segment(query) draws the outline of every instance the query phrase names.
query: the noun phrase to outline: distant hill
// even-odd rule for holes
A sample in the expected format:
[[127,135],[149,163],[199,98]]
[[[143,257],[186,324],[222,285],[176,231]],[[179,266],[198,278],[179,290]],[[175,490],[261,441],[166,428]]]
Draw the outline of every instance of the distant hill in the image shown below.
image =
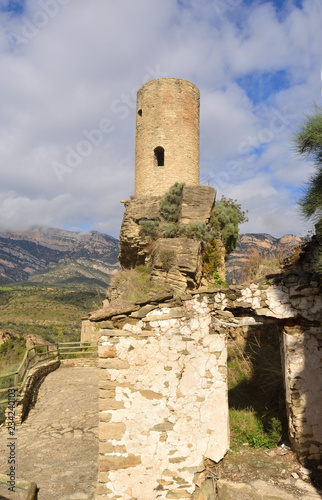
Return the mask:
[[273,273],[278,270],[274,267],[273,258],[275,258],[276,262],[291,255],[294,248],[302,244],[304,240],[300,237],[291,235],[285,235],[280,238],[276,238],[266,233],[247,233],[240,234],[240,238],[234,251],[230,254],[226,263],[226,274],[227,282],[231,284],[234,281],[239,284],[243,279],[244,268],[250,260],[260,256],[272,261],[272,268],[267,267],[267,274]]
[[[95,231],[81,232],[73,232],[52,228],[37,227],[21,232],[0,232],[0,285],[22,282],[43,286],[56,286],[64,288],[75,288],[80,290],[99,289],[106,289],[109,284],[111,272],[119,267],[118,261],[119,245],[118,240],[106,234]],[[235,250],[230,255],[226,263],[227,282],[231,283],[234,279],[238,284],[242,279],[243,269],[250,258],[258,254],[264,257],[271,256],[282,258],[289,256],[295,246],[300,245],[303,241],[299,236],[287,235],[280,238],[275,238],[265,233],[247,233],[241,235]]]
[[0,232],[0,284],[5,284],[28,281],[37,284],[46,284],[62,286],[75,286],[79,288],[87,288],[91,286],[106,288],[109,283],[110,274],[118,265],[119,244],[118,240],[106,234],[95,231],[81,232],[80,233],[44,227],[37,227],[23,232]]

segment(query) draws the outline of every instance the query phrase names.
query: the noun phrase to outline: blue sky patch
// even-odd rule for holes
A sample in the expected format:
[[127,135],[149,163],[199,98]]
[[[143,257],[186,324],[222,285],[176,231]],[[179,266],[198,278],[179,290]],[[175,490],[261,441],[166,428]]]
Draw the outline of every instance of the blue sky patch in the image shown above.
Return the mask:
[[[255,3],[254,0],[243,0],[243,3],[249,6],[260,5],[265,3],[269,3],[273,5],[276,9],[278,11],[282,11],[289,6],[289,0],[268,0],[270,1],[264,0],[257,0]],[[302,8],[303,0],[293,0],[292,4],[296,7],[301,8]]]
[[276,72],[268,73],[268,72],[260,74],[256,72],[247,75],[237,79],[236,80],[239,86],[243,88],[249,98],[255,105],[268,99],[272,93],[276,93],[289,87],[290,83],[288,74],[286,70],[281,70]]
[[14,14],[19,15],[23,13],[25,6],[25,0],[8,0],[7,4],[1,8],[1,10],[6,12],[10,12]]

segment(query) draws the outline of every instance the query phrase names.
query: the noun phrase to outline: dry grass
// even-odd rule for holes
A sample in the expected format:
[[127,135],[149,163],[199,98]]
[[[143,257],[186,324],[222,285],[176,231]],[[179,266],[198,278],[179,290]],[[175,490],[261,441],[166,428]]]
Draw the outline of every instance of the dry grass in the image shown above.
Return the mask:
[[260,253],[258,249],[251,249],[247,255],[247,260],[242,270],[242,281],[246,282],[261,278],[268,274],[279,273],[282,269],[282,265],[284,257],[282,252],[276,253]]
[[112,290],[116,291],[118,295],[112,294],[112,302],[113,306],[121,306],[147,298],[149,294],[163,292],[163,288],[155,284],[151,280],[150,271],[147,267],[140,265],[134,269],[126,270],[122,270],[118,272],[112,277],[111,284]]

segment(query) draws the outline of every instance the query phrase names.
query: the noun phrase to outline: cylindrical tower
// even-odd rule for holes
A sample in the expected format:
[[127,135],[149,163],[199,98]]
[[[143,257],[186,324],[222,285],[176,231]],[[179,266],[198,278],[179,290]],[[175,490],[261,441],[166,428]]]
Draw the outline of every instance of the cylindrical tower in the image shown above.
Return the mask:
[[136,140],[135,157],[135,193],[138,197],[161,196],[176,182],[183,182],[187,185],[200,185],[199,146],[199,120],[200,94],[198,88],[188,81],[174,78],[163,78],[147,82],[139,90],[137,96]]

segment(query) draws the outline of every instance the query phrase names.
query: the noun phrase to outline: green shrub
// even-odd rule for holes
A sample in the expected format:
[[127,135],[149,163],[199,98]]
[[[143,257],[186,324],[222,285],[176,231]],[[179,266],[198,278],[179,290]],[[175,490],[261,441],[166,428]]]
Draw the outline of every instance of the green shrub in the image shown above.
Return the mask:
[[159,257],[161,261],[163,269],[168,273],[173,265],[174,265],[176,255],[174,251],[172,250],[163,250],[159,253]]
[[179,227],[179,234],[187,238],[191,239],[195,239],[199,240],[204,241],[207,239],[207,226],[205,222],[196,221],[190,223],[186,225],[183,225]]
[[147,239],[152,240],[156,239],[159,225],[159,221],[153,220],[140,220],[139,222],[140,228],[139,235],[141,238],[145,238]]
[[177,235],[178,229],[176,224],[173,223],[163,224],[162,229],[164,238],[175,238]]
[[182,192],[183,188],[185,184],[176,182],[165,195],[160,202],[160,210],[162,215],[166,221],[175,223],[178,222],[180,214],[180,207]]
[[143,277],[149,277],[151,273],[151,270],[147,267],[144,265],[139,265],[134,269]]
[[247,212],[241,210],[241,205],[237,203],[237,200],[227,199],[223,196],[222,196],[221,200],[215,204],[211,215],[210,224],[217,237],[221,237],[225,247],[227,254],[231,253],[235,248],[239,238],[239,224],[248,221],[246,214]]

